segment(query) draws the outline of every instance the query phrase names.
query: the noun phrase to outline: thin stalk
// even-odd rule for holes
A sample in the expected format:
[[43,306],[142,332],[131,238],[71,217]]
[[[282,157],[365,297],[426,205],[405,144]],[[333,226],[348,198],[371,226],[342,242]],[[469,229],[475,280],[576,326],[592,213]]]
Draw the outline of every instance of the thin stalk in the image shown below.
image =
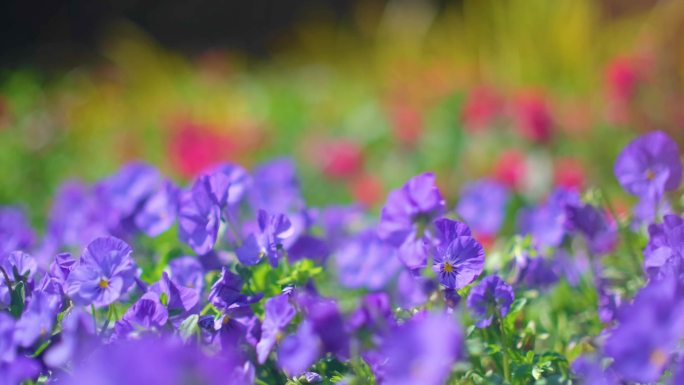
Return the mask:
[[91,311],[94,324],[94,329],[96,334],[97,334],[98,324],[97,320],[96,311],[94,305],[95,304],[91,304]]
[[503,324],[503,319],[497,315],[497,321],[499,325],[501,337],[503,356],[502,362],[503,366],[504,378],[507,383],[510,383],[510,366],[508,350],[508,342],[507,335],[505,331],[505,328]]

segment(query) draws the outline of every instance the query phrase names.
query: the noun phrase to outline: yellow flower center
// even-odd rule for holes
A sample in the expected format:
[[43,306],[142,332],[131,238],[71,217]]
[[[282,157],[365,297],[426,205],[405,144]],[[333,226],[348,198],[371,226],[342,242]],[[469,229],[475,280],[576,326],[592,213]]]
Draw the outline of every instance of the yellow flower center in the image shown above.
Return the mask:
[[658,367],[662,367],[663,366],[667,363],[668,357],[667,353],[664,350],[660,349],[655,349],[651,354],[649,360],[652,364]]
[[454,267],[449,262],[445,262],[444,265],[444,272],[451,273],[454,271]]
[[223,320],[222,318],[222,323],[223,325],[227,325],[230,321],[232,319],[228,316],[224,316]]
[[107,288],[109,287],[109,283],[107,279],[103,278],[101,278],[99,282],[99,287],[103,289]]
[[646,172],[646,177],[648,181],[652,181],[655,177],[655,173],[652,169],[648,168]]

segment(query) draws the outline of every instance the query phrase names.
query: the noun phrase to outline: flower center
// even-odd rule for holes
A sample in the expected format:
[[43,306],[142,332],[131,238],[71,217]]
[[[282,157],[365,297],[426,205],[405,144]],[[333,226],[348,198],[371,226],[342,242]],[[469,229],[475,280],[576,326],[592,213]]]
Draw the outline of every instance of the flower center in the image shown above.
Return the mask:
[[99,282],[99,287],[103,289],[105,289],[109,287],[109,283],[107,279],[105,278],[101,278]]
[[444,265],[443,270],[444,268],[444,272],[451,273],[454,271],[454,266],[448,262],[445,262]]
[[649,361],[654,365],[658,367],[660,367],[664,366],[667,362],[668,356],[664,350],[658,348],[653,351],[650,356]]
[[652,181],[655,177],[655,173],[652,169],[648,168],[646,172],[646,178],[648,181]]

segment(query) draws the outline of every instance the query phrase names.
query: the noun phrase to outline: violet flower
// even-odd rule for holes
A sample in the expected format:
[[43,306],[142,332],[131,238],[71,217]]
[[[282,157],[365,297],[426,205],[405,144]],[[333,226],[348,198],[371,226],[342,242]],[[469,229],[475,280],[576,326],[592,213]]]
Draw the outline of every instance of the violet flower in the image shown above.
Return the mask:
[[486,277],[477,285],[471,290],[467,299],[467,305],[477,320],[476,326],[480,328],[484,328],[489,327],[496,316],[502,319],[508,314],[511,305],[515,297],[512,287],[496,275],[491,275]]
[[409,269],[419,269],[427,265],[428,249],[425,238],[427,229],[434,219],[444,212],[445,203],[435,183],[435,176],[429,172],[410,178],[402,188],[392,191],[389,195],[386,203],[382,210],[380,223],[378,227],[378,235],[399,249],[399,256]]
[[630,142],[622,151],[615,162],[614,173],[620,184],[626,191],[634,195],[658,200],[664,192],[674,190],[682,183],[682,165],[677,144],[665,133],[661,131],[653,131],[637,138]]
[[92,304],[98,307],[106,306],[116,301],[129,290],[134,282],[137,268],[135,262],[131,256],[132,250],[126,243],[119,239],[112,237],[102,237],[94,240],[86,247],[78,263],[67,279],[67,293],[77,305],[88,305]]

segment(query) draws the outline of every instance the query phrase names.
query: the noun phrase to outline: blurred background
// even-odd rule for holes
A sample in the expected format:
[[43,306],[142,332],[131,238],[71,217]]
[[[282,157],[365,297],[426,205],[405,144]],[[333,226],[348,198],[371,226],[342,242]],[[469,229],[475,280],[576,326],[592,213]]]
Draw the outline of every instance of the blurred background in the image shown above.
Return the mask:
[[684,145],[684,2],[675,0],[474,0],[446,1],[256,0],[247,2],[159,0],[88,1],[84,0],[20,1],[6,0],[0,6],[0,204],[26,204],[35,224],[41,224],[59,183],[74,178],[92,181],[114,172],[121,164],[138,159],[152,163],[179,182],[187,181],[207,167],[221,161],[237,162],[248,168],[273,157],[290,156],[297,161],[304,191],[312,205],[359,202],[375,210],[384,200],[385,193],[421,171],[434,171],[451,206],[466,180],[492,177],[529,199],[543,197],[553,186],[588,187],[599,184],[615,191],[617,209],[630,198],[620,196],[611,170],[620,148],[639,132],[662,128]]

